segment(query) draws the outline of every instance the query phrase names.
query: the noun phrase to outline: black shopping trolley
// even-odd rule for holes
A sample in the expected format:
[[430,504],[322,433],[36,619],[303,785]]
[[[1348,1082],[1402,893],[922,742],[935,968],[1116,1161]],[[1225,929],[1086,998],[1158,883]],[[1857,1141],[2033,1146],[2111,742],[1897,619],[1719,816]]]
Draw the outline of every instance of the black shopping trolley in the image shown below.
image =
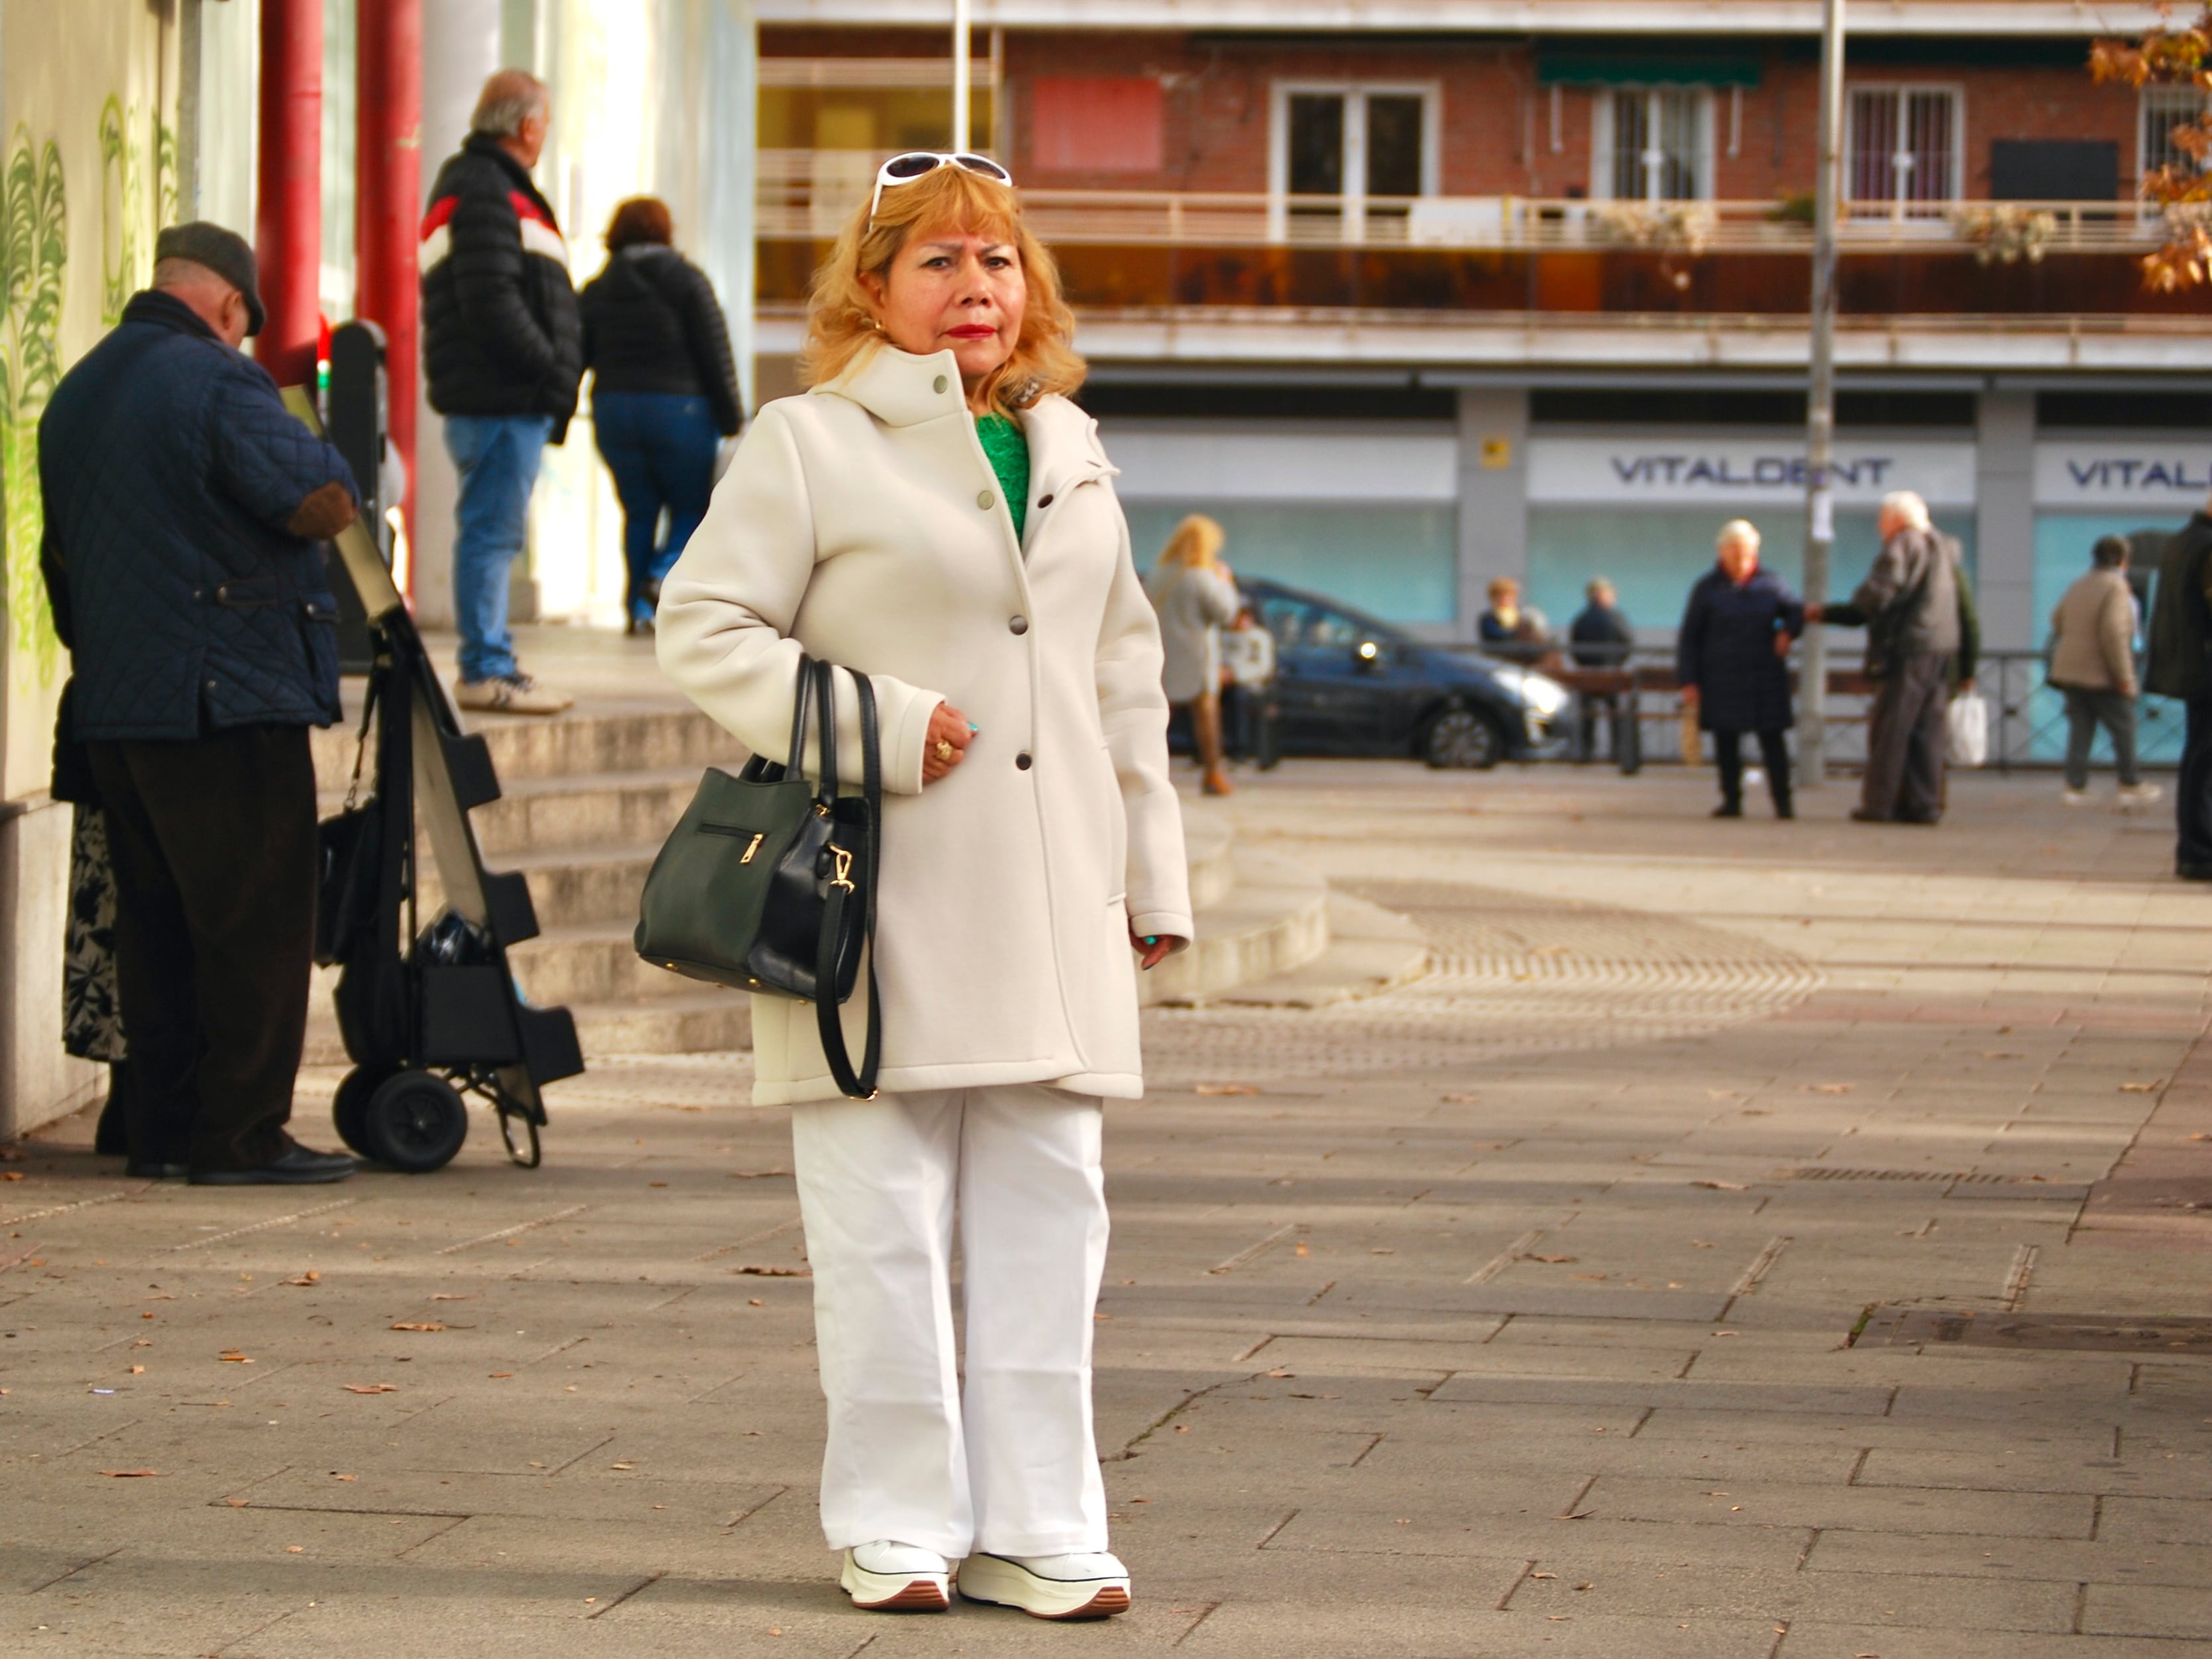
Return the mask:
[[[486,871],[467,813],[501,793],[484,738],[463,732],[404,601],[364,527],[356,522],[338,538],[339,578],[351,583],[368,623],[373,650],[351,793],[345,811],[324,823],[317,961],[342,968],[335,999],[342,1037],[353,1066],[335,1096],[335,1125],[348,1147],[384,1164],[414,1173],[442,1168],[459,1152],[467,1132],[466,1096],[475,1094],[495,1110],[509,1157],[526,1168],[540,1163],[544,1085],[584,1070],[574,1020],[566,1009],[533,1007],[518,992],[507,952],[539,931],[525,876]],[[421,914],[420,846],[428,843],[444,903],[427,922]],[[286,392],[295,416],[320,429],[304,393]],[[360,792],[373,725],[375,765],[365,799]]]

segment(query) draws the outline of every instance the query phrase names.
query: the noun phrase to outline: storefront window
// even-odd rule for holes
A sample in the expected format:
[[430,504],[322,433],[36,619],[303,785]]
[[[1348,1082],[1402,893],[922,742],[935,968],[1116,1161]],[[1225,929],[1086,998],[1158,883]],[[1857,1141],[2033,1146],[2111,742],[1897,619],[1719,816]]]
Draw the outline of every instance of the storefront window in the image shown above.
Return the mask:
[[1237,573],[1274,579],[1397,623],[1449,625],[1454,622],[1456,599],[1457,510],[1443,505],[1218,503],[1193,497],[1184,501],[1144,501],[1126,505],[1135,562],[1140,572],[1149,569],[1176,525],[1189,512],[1205,512],[1220,522],[1227,536],[1222,556]]

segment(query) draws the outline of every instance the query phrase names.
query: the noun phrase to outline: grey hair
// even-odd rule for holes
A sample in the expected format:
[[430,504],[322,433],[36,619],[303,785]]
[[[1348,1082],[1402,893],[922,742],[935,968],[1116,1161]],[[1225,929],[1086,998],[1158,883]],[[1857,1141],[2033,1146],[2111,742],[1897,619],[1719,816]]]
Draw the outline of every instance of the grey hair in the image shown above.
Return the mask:
[[497,137],[518,136],[524,121],[532,116],[544,116],[550,109],[550,90],[544,82],[526,70],[503,69],[494,73],[484,84],[471,119],[471,132]]
[[1717,548],[1732,545],[1746,545],[1755,550],[1760,547],[1763,538],[1755,526],[1747,520],[1739,518],[1729,521],[1723,526],[1717,538]]
[[1900,490],[1888,493],[1881,499],[1881,510],[1883,516],[1895,518],[1911,529],[1925,530],[1930,527],[1929,512],[1924,501],[1916,491]]

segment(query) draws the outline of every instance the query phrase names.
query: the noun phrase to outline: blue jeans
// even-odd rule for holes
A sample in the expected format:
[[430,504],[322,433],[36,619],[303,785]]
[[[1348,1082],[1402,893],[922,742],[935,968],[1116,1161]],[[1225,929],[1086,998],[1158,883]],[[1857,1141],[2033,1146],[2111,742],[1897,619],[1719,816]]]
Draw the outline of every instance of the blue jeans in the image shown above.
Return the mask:
[[[653,587],[672,566],[707,511],[713,487],[714,462],[720,435],[705,398],[671,393],[595,392],[592,404],[596,444],[611,472],[625,516],[626,611],[633,619],[649,620],[653,612]],[[670,515],[666,540],[659,542],[659,521],[664,507]]]
[[456,626],[460,636],[459,663],[461,678],[470,683],[517,672],[507,623],[509,565],[525,546],[530,497],[552,425],[549,416],[453,416],[444,421],[445,445],[460,475],[453,572]]

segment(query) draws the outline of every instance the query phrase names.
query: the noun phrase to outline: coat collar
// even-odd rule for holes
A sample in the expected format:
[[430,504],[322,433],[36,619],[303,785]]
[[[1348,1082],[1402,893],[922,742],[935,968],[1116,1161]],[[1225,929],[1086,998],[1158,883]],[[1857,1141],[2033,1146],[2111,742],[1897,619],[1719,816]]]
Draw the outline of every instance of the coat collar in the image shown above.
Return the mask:
[[[951,350],[921,356],[879,343],[835,380],[814,389],[815,395],[836,395],[857,404],[889,428],[905,428],[946,418],[969,419],[956,361]],[[1065,491],[1083,482],[1116,475],[1097,437],[1095,421],[1066,398],[1048,394],[1021,412],[1021,424],[1030,449],[1032,490],[1039,497]]]

